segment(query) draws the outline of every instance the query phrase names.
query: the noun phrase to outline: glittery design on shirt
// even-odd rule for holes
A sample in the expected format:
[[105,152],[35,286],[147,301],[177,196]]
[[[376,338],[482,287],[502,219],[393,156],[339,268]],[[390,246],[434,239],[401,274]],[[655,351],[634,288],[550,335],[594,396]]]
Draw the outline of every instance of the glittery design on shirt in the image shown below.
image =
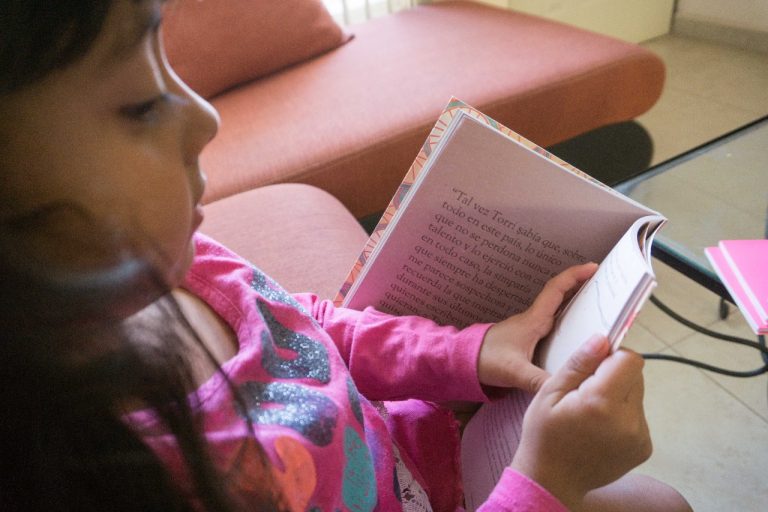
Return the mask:
[[352,380],[351,376],[347,376],[347,384],[348,398],[350,403],[350,407],[356,419],[357,419],[361,426],[364,426],[364,418],[360,401],[360,395],[353,381]]
[[360,512],[372,511],[377,502],[377,492],[374,467],[371,454],[363,441],[354,429],[348,426],[344,430],[344,451],[346,459],[344,470],[342,493],[344,503],[349,510]]
[[[293,429],[318,446],[327,446],[332,440],[338,416],[338,410],[332,400],[320,393],[298,384],[278,382],[263,383],[250,381],[241,385],[240,389],[246,408],[245,412],[237,405],[238,412],[255,423],[263,425],[280,425]],[[279,404],[283,407],[274,407]]]
[[251,288],[270,301],[279,302],[297,309],[309,317],[306,311],[296,299],[274,281],[258,269],[254,267],[251,283]]
[[[267,328],[261,333],[262,359],[262,366],[272,376],[278,378],[311,378],[323,383],[328,383],[330,379],[330,366],[328,353],[326,347],[321,343],[304,334],[298,333],[281,324],[274,316],[269,308],[268,304],[259,298],[257,302],[257,306]],[[294,357],[281,357],[277,348],[287,349],[295,353]]]

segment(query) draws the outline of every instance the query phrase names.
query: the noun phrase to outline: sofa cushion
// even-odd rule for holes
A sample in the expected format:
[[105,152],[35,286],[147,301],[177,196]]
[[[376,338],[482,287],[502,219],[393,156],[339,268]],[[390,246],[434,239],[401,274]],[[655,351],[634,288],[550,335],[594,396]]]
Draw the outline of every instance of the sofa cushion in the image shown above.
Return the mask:
[[212,237],[253,263],[264,271],[290,292],[313,292],[324,298],[334,298],[368,238],[363,229],[341,203],[326,192],[310,186],[299,184],[281,184],[251,190],[209,204],[204,207],[205,217],[200,229],[204,233]]
[[233,86],[263,76],[330,50],[344,43],[350,37],[332,18],[320,0],[175,0],[168,3],[163,22],[163,37],[168,58],[177,73],[187,84],[204,97],[210,97]]
[[209,177],[206,202],[264,184],[289,181],[313,184],[333,193],[358,217],[384,210],[444,106],[453,95],[544,147],[602,126],[635,118],[651,107],[660,95],[664,79],[664,65],[658,57],[642,47],[547,20],[470,2],[442,2],[403,11],[355,26],[355,39],[334,51],[228,92],[212,101],[223,117],[219,134],[202,153],[201,162]]

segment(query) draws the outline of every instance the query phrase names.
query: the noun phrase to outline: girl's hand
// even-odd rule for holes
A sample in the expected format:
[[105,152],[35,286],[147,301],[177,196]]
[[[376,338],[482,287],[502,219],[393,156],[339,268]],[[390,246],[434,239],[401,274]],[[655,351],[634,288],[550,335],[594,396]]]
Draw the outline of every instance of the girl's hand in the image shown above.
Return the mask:
[[487,332],[479,354],[478,367],[479,380],[483,385],[520,388],[534,394],[548,377],[546,372],[531,363],[536,345],[553,327],[555,316],[565,299],[575,293],[582,284],[593,275],[597,268],[597,264],[590,263],[570,268],[549,280],[530,308],[522,313],[511,317],[492,326]]
[[524,420],[521,441],[511,466],[518,471],[529,476],[547,489],[570,509],[578,509],[587,492],[611,483],[648,458],[651,453],[651,442],[643,408],[643,359],[633,351],[619,350],[609,356],[610,346],[606,338],[597,337],[590,340],[577,350],[564,367],[547,380],[531,403]]

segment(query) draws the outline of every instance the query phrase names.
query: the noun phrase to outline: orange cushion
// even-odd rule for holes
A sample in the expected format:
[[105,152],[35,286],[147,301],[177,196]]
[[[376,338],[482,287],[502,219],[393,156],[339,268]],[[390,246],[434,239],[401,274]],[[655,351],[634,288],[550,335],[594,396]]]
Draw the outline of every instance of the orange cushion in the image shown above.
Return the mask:
[[205,217],[201,230],[259,267],[290,292],[313,292],[324,298],[334,298],[368,237],[362,228],[340,202],[324,191],[307,185],[297,184],[281,184],[256,189],[213,202],[204,207]]
[[220,132],[203,152],[200,160],[209,177],[206,202],[261,185],[290,181],[312,184],[332,193],[358,218],[384,209],[449,98],[454,95],[538,144],[545,147],[607,124],[629,120],[645,112],[659,98],[664,80],[664,65],[656,55],[639,46],[543,19],[469,2],[438,2],[380,18],[355,26],[355,39],[335,51],[218,96],[213,103],[223,117]]
[[182,79],[202,96],[209,97],[241,83],[260,77],[330,50],[346,42],[350,37],[332,18],[320,0],[176,0],[168,3],[163,22],[163,38],[169,61]]

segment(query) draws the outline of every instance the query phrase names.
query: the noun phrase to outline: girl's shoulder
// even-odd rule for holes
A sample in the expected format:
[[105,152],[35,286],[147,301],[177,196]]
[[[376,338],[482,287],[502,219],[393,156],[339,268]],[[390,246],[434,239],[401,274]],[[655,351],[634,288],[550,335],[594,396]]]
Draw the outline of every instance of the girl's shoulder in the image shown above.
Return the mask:
[[263,272],[252,264],[208,236],[197,233],[194,239],[196,252],[192,266],[186,276],[183,287],[206,302],[214,311],[226,321],[235,332],[239,332],[242,323],[249,320],[252,324],[254,314],[263,322],[268,315],[266,309],[275,312],[279,310],[292,311],[291,316],[301,317],[314,323],[312,317],[294,297]]

